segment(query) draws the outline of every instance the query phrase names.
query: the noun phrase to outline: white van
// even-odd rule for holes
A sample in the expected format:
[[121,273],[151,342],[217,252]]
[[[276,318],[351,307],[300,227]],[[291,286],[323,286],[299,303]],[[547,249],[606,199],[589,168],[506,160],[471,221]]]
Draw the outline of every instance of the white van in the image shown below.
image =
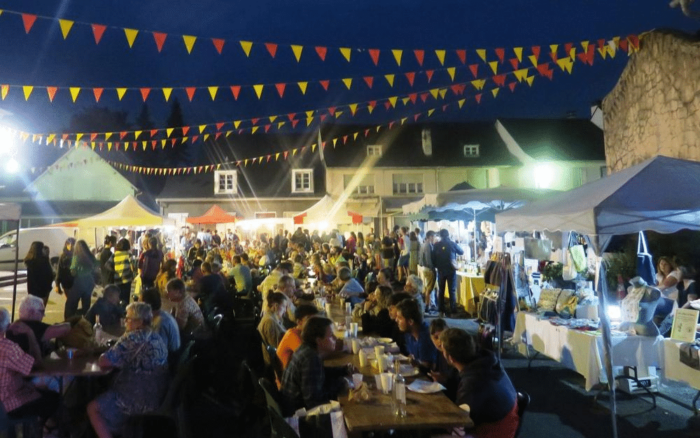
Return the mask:
[[[50,257],[54,265],[62,250],[66,240],[74,234],[75,228],[69,227],[39,227],[35,228],[30,228],[20,229],[19,233],[18,270],[24,270],[25,268],[23,261],[33,241],[40,241],[50,248]],[[15,251],[17,234],[15,230],[0,236],[0,271],[14,271],[15,263]]]

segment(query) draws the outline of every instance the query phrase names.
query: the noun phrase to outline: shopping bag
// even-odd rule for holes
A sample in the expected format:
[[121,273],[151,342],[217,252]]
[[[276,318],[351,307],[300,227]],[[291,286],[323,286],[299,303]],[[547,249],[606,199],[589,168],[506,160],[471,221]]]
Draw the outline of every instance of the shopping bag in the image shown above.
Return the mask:
[[583,245],[574,245],[568,249],[570,258],[570,262],[574,267],[577,273],[582,271],[587,270],[587,260],[585,252]]
[[639,233],[637,253],[637,275],[643,278],[647,284],[652,285],[656,283],[656,274],[652,256],[648,251],[646,240],[643,232],[641,230]]

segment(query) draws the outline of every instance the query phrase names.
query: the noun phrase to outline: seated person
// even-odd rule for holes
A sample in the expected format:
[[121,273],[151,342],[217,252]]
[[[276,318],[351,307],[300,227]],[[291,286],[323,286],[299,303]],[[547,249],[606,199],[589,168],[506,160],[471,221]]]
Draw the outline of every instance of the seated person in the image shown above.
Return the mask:
[[362,286],[352,275],[350,268],[346,267],[343,267],[338,270],[338,279],[342,282],[342,286],[339,292],[340,297],[347,298],[349,299],[353,306],[360,303],[365,300],[363,296],[364,290]]
[[282,364],[283,368],[286,368],[292,357],[292,353],[298,349],[302,342],[301,335],[305,323],[312,317],[318,314],[318,309],[312,305],[304,304],[296,307],[295,314],[296,326],[287,330],[280,342],[277,348],[277,354]]
[[165,343],[169,353],[176,353],[180,348],[181,342],[178,324],[173,316],[168,313],[161,310],[161,297],[158,288],[150,288],[145,290],[141,294],[141,301],[149,305],[152,309],[153,317],[151,327],[155,332],[159,334]]
[[171,313],[174,317],[178,325],[181,334],[190,334],[204,327],[204,318],[200,308],[191,296],[187,293],[185,284],[181,279],[173,279],[168,282],[167,287],[167,291],[168,299],[173,303],[173,307]]
[[[60,395],[56,392],[38,389],[23,377],[29,374],[35,362],[35,358],[25,352],[15,343],[6,338],[5,335],[10,324],[10,315],[7,309],[0,307],[0,400],[8,416],[12,419],[17,419],[28,416],[36,416],[40,417],[43,425],[55,413],[59,405]],[[31,329],[25,324],[21,330],[26,330],[27,334],[32,335]],[[43,299],[36,297],[39,301],[43,304]]]
[[51,351],[50,340],[60,338],[69,333],[71,329],[70,323],[63,323],[52,325],[41,322],[45,314],[45,310],[43,300],[35,296],[29,295],[21,301],[19,308],[19,319],[10,325],[5,335],[10,340],[18,344],[23,351],[33,356],[36,361],[41,361],[43,357],[49,355]]
[[121,434],[123,425],[129,416],[141,414],[158,409],[167,389],[168,381],[167,348],[161,337],[151,329],[153,314],[148,304],[138,302],[128,305],[126,311],[126,332],[113,347],[99,357],[98,364],[102,367],[119,367],[119,373],[109,389],[88,404],[87,411],[91,424],[99,438],[107,438]]
[[[296,321],[295,318],[296,303],[305,304],[309,304],[309,302],[301,301],[298,295],[295,279],[288,275],[283,275],[279,280],[277,287],[277,291],[285,295],[288,299],[286,312],[283,316],[283,323],[286,328],[294,327]],[[263,314],[266,312],[263,309]]]
[[282,276],[290,274],[293,270],[293,266],[288,262],[282,262],[266,277],[258,287],[258,291],[264,296],[266,296],[268,291],[273,290],[275,285],[279,282],[279,280]]
[[306,269],[303,263],[303,257],[298,253],[294,258],[294,263],[292,275],[295,279],[301,279],[306,278]]
[[103,296],[97,299],[88,311],[85,317],[93,326],[96,321],[96,316],[98,316],[101,324],[105,330],[111,333],[118,328],[120,332],[121,324],[121,318],[125,317],[125,312],[120,304],[120,290],[118,286],[110,283],[103,291]]
[[208,315],[218,307],[218,312],[226,314],[229,310],[233,308],[232,298],[226,289],[223,279],[220,275],[212,270],[212,263],[208,262],[204,262],[201,267],[203,275],[198,284],[199,298],[201,300],[203,311]]
[[362,305],[357,305],[353,311],[353,317],[361,319],[363,333],[373,333],[383,337],[391,337],[393,330],[395,326],[395,322],[390,318],[389,307],[393,292],[390,288],[383,286],[378,286],[375,290]]
[[294,353],[283,375],[281,389],[285,416],[290,415],[300,408],[310,409],[323,404],[329,403],[331,399],[337,399],[338,394],[345,385],[341,377],[350,375],[352,371],[350,367],[324,367],[323,362],[324,358],[335,351],[336,338],[333,332],[333,323],[329,318],[315,317],[307,321],[302,332],[302,344]]
[[189,276],[193,284],[198,284],[199,280],[203,277],[201,266],[203,264],[203,260],[199,259],[196,259],[193,263],[193,267],[189,273]]
[[466,404],[470,407],[470,416],[474,423],[474,429],[470,432],[473,437],[510,437],[514,436],[519,420],[517,413],[517,394],[508,376],[494,354],[487,350],[479,349],[475,338],[461,329],[447,329],[440,334],[441,345],[447,362],[458,370],[460,379],[457,390],[455,403],[459,405]]
[[400,330],[396,321],[398,313],[397,309],[397,305],[404,300],[410,300],[411,298],[410,294],[403,292],[395,293],[390,297],[388,310],[391,323],[391,327],[390,336],[397,344],[400,348],[402,354],[408,354],[405,347],[405,334]]
[[283,321],[283,316],[287,310],[287,306],[289,301],[286,295],[282,293],[269,291],[266,298],[267,308],[257,328],[262,340],[263,356],[265,360],[266,364],[270,364],[271,360],[267,351],[266,346],[270,346],[277,348],[286,331]]
[[410,299],[405,299],[396,305],[397,312],[396,321],[400,330],[404,333],[405,339],[406,351],[420,366],[429,371],[433,369],[437,360],[437,350],[430,337],[430,332],[428,324],[423,319],[423,309],[416,300]]
[[421,278],[414,274],[410,274],[407,278],[403,290],[408,293],[418,302],[422,309],[426,308],[425,307],[423,292],[424,287],[423,282]]
[[441,342],[440,341],[440,334],[449,328],[443,318],[436,318],[430,322],[430,333],[431,339],[438,352],[437,357],[437,362],[434,370],[428,374],[434,381],[439,383],[446,387],[445,394],[450,400],[455,401],[457,387],[459,383],[459,374],[455,368],[449,364],[444,356]]
[[[248,296],[252,290],[252,277],[250,268],[245,264],[243,263],[243,259],[241,255],[235,255],[232,259],[233,266],[229,272],[229,276],[233,276],[237,294]],[[242,255],[247,258],[247,253]]]

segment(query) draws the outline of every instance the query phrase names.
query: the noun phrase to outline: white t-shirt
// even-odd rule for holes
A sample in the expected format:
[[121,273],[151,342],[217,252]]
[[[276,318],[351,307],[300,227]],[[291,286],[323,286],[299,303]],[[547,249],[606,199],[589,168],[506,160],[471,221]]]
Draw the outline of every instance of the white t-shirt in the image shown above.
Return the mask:
[[[662,273],[656,273],[657,284],[663,296],[672,300],[676,301],[678,297],[678,293],[677,284],[670,287],[664,288],[662,285],[665,279]],[[672,277],[679,281],[681,278],[681,274],[679,270],[673,270],[666,278]]]

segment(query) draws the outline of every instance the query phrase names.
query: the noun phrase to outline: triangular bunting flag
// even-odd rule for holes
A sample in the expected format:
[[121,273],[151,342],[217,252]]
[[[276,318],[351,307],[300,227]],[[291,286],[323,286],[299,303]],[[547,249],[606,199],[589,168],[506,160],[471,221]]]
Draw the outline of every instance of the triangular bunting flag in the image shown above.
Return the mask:
[[396,107],[396,103],[398,99],[398,97],[396,96],[392,97],[390,97],[389,96],[388,101],[394,109]]
[[426,70],[425,72],[428,84],[429,82],[430,84],[433,74],[434,74],[434,70]]
[[25,100],[29,100],[28,99],[32,92],[34,87],[32,86],[25,86],[21,87],[23,88]]
[[498,66],[498,62],[496,61],[491,61],[493,62],[489,62],[489,65],[492,70],[494,74],[497,74]]
[[162,50],[163,45],[167,37],[167,34],[159,32],[153,32],[154,41],[155,41],[157,48],[159,54]]
[[97,24],[92,24],[91,26],[92,28],[94,37],[96,44],[100,44],[99,43],[106,29],[106,26]]
[[249,41],[239,41],[240,44],[247,58],[248,57],[249,57],[252,47],[253,43]]
[[427,113],[428,118],[429,117],[434,113],[435,109],[429,109]]
[[469,68],[474,78],[477,78],[478,76],[478,69],[479,65],[477,64],[473,64],[469,66]]
[[74,104],[80,92],[81,88],[79,87],[71,87],[69,88],[73,102]]
[[380,54],[380,50],[378,49],[369,49],[368,51],[373,62],[376,67],[377,67]]
[[385,77],[391,88],[392,86],[393,88],[394,82],[395,74],[386,74]]
[[175,128],[166,128],[166,137],[169,138],[170,138],[171,135],[174,129]]
[[342,47],[339,49],[342,55],[347,61],[348,62],[350,62],[351,58],[351,49],[349,48],[344,48]]
[[466,50],[462,49],[458,49],[455,51],[462,65],[466,64]]
[[413,87],[415,78],[415,72],[406,72],[405,75],[408,81],[410,86]]
[[29,14],[22,13],[21,16],[24,26],[25,31],[28,35],[37,18],[37,15]]
[[121,101],[127,90],[127,88],[117,88],[116,91],[118,96],[118,100]]
[[455,67],[450,67],[446,69],[452,81],[454,81],[456,69]]
[[230,87],[232,94],[235,100],[237,100],[241,90],[241,86],[237,85],[234,85]]
[[222,50],[225,43],[225,40],[216,38],[212,38],[213,45],[214,45],[216,50],[220,55],[222,52]]
[[342,83],[344,83],[348,90],[350,90],[352,82],[352,78],[345,78],[341,80],[344,82]]
[[495,88],[491,90],[492,93],[494,98],[496,98],[497,95],[500,89],[501,88]]
[[280,97],[281,99],[284,95],[284,90],[285,92],[286,84],[284,83],[276,83],[275,86],[277,90]]
[[326,47],[316,46],[315,49],[316,52],[319,57],[322,61],[325,61],[325,58],[327,53],[327,49]]
[[297,83],[303,95],[305,95],[307,88],[308,82],[299,82]]
[[349,104],[349,107],[352,115],[354,116],[356,112],[358,104],[357,106],[356,102],[355,104]]
[[213,101],[215,100],[218,90],[219,87],[217,86],[209,86],[208,89],[209,92],[212,100]]
[[291,48],[297,61],[298,62],[299,62],[302,55],[303,47],[304,46],[298,45],[291,45]]
[[477,49],[476,51],[478,56],[482,59],[482,61],[486,62],[486,50],[484,49]]
[[196,89],[196,87],[186,87],[185,90],[189,101],[192,102]]
[[191,52],[195,43],[196,39],[196,37],[195,36],[187,35],[183,35],[182,38],[188,53],[189,54],[191,54]]
[[419,65],[422,66],[424,61],[424,50],[422,50],[416,49],[418,50],[414,50],[414,54]]
[[371,76],[365,76],[367,77],[363,77],[363,79],[369,88],[372,89],[373,85],[373,77]]
[[265,43],[265,46],[268,52],[272,58],[275,58],[277,50],[278,45],[274,43]]
[[396,49],[392,49],[392,53],[396,62],[398,66],[401,66],[402,50]]
[[72,20],[59,19],[59,24],[64,40],[66,39],[74,23]]
[[328,89],[330,81],[328,80],[322,80],[318,82],[321,84],[325,91],[328,91]]
[[516,57],[519,62],[522,62],[523,47],[516,47],[512,49]]
[[143,101],[146,102],[151,90],[150,88],[141,88],[140,91],[142,98]]
[[47,87],[47,93],[51,102],[53,102],[53,100],[57,91],[57,87]]
[[165,101],[168,102],[171,95],[173,89],[171,88],[163,88],[162,90],[164,97]]
[[437,57],[440,63],[440,65],[444,65],[446,51],[444,50],[435,50],[436,57]]
[[467,99],[461,99],[459,100],[458,101],[458,107],[461,109],[464,104],[466,100]]
[[131,49],[138,34],[138,30],[134,29],[124,28],[125,35],[129,46]]

